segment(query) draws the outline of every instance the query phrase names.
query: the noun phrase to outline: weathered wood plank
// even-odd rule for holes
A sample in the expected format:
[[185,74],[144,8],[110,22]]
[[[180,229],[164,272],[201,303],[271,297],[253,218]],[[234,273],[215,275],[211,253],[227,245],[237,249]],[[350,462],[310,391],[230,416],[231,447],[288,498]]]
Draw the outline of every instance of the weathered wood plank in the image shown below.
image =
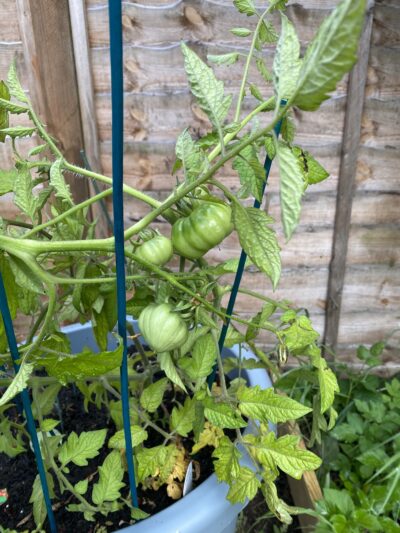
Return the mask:
[[355,186],[355,176],[357,165],[358,149],[360,141],[362,116],[364,101],[364,94],[366,82],[373,17],[372,4],[367,13],[359,47],[359,58],[357,63],[350,74],[349,81],[346,112],[343,136],[342,154],[340,167],[333,247],[328,286],[328,299],[326,319],[325,344],[334,350],[337,343],[343,286],[349,237],[352,202]]
[[[48,127],[49,131],[60,141],[60,147],[66,158],[72,162],[80,163],[79,151],[83,146],[83,141],[72,42],[68,5],[68,0],[59,0],[56,4],[50,0],[17,0],[18,17],[24,49],[24,54],[29,74],[29,84],[35,108]],[[88,184],[83,180],[69,176],[68,178],[76,201],[87,199],[88,195]]]
[[[147,44],[155,41],[154,36],[157,35],[156,42],[163,43],[178,42],[183,39],[191,41],[204,40],[202,41],[235,42],[236,38],[228,31],[233,27],[246,24],[254,24],[238,13],[231,2],[223,3],[208,0],[186,0],[182,2],[173,2],[156,9],[146,3],[140,4],[124,2],[123,11],[124,41],[136,44]],[[297,2],[288,7],[288,15],[295,24],[302,40],[307,43],[312,39],[323,18],[328,15],[330,10],[337,2],[326,3],[319,8],[315,4],[306,9]],[[107,3],[99,6],[88,7],[88,15],[90,42],[91,47],[107,46],[109,42],[108,29],[108,18]],[[279,27],[279,16],[275,13],[274,20]]]
[[21,41],[21,37],[19,28],[18,21],[17,9],[15,0],[0,0],[0,11],[1,15],[0,26],[0,39],[1,43],[10,43],[15,44],[19,41]]
[[[125,98],[124,117],[125,138],[127,142],[148,140],[158,142],[175,140],[182,130],[189,126],[198,134],[203,135],[211,130],[208,118],[198,105],[188,90],[180,90],[166,94],[127,94]],[[309,143],[318,144],[314,141],[324,144],[340,142],[344,117],[345,97],[325,101],[318,113],[318,117],[314,114],[306,114],[300,111],[296,112],[296,120],[299,138],[308,139]],[[110,140],[111,136],[111,115],[110,94],[98,94],[95,99],[96,113],[101,141]],[[248,113],[257,106],[257,102],[252,96],[244,99],[243,112]],[[259,118],[267,125],[270,118],[269,113]],[[232,105],[231,116],[234,110]]]
[[[97,127],[97,122],[95,118],[94,97],[91,63],[90,63],[85,4],[84,0],[69,0],[69,12],[71,20],[71,25],[73,46],[79,97],[81,121],[85,153],[91,167],[94,171],[101,172],[101,168]],[[97,219],[96,230],[97,237],[105,237],[109,233],[106,221],[99,203],[91,206],[93,217]],[[92,195],[96,194],[92,183],[89,183],[88,191]]]
[[[400,313],[391,311],[387,312],[375,312],[353,313],[348,314],[342,313],[340,319],[340,323],[338,339],[338,347],[351,347],[355,348],[361,344],[372,344],[378,341],[383,340],[396,329],[400,327]],[[397,342],[396,358],[398,363],[399,350]],[[337,353],[340,358],[340,351],[338,348]]]

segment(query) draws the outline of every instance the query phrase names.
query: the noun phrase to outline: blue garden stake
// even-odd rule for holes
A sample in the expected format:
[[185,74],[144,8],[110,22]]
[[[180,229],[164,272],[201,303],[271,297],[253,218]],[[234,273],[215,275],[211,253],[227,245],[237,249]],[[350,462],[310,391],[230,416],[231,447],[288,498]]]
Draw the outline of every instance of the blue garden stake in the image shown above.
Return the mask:
[[113,211],[116,265],[117,288],[118,325],[118,331],[123,343],[123,354],[120,372],[123,421],[126,448],[126,455],[132,504],[137,508],[138,506],[130,424],[128,374],[126,315],[126,295],[125,272],[123,197],[123,73],[122,8],[120,0],[109,0],[109,22],[110,44],[112,104],[112,162],[113,184]]
[[[37,465],[48,517],[51,532],[56,533],[57,529],[53,512],[51,502],[47,480],[36,429],[35,423],[32,412],[28,390],[24,389],[20,394],[30,436]],[[20,358],[16,339],[8,303],[2,275],[0,274],[0,311],[3,319],[5,331],[12,359],[15,372],[17,373],[20,367],[17,362]]]
[[[247,256],[246,252],[242,249],[235,277],[230,296],[226,312],[228,316],[225,321],[221,331],[218,344],[220,353],[222,352],[224,346],[225,340],[231,319],[238,292],[244,271]],[[265,179],[263,184],[261,198],[263,197],[272,163],[272,158],[271,160],[267,154],[264,165],[265,173]],[[217,368],[216,364],[207,380],[208,386],[211,387],[215,380]],[[277,137],[279,136],[282,123],[281,119],[275,126],[274,131]],[[261,204],[256,198],[252,207],[259,209]],[[281,100],[281,106],[286,105],[286,100]]]

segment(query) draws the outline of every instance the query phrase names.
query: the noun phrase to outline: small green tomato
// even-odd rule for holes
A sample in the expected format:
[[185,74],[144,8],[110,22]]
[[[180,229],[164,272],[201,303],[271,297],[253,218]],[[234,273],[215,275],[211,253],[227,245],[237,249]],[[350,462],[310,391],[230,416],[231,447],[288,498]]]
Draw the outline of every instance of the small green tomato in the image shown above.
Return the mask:
[[166,303],[161,304],[149,304],[141,313],[138,320],[139,328],[143,337],[148,344],[155,352],[159,353],[171,351],[182,346],[187,339],[188,335],[188,328],[186,324],[179,314],[173,311],[171,306]]

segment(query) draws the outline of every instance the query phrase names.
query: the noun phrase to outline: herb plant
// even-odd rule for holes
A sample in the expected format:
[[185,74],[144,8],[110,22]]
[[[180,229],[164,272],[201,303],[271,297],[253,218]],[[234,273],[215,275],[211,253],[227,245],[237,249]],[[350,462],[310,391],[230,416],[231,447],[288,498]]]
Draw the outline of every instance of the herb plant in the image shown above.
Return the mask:
[[[258,360],[222,360],[218,348],[218,335],[226,315],[223,296],[231,290],[223,276],[235,272],[239,263],[235,260],[210,265],[205,254],[234,230],[251,263],[277,286],[281,270],[280,251],[274,227],[275,222],[265,211],[246,206],[250,198],[261,201],[265,172],[260,162],[265,153],[276,158],[280,173],[281,224],[287,240],[292,236],[300,216],[302,197],[307,187],[325,179],[329,173],[306,151],[296,145],[292,108],[315,111],[354,63],[365,7],[365,0],[344,0],[323,23],[302,57],[294,26],[284,13],[286,0],[272,0],[261,14],[250,0],[233,0],[239,12],[255,19],[255,26],[231,29],[238,38],[252,36],[248,55],[237,52],[209,57],[210,62],[227,65],[244,60],[243,79],[234,103],[212,71],[187,45],[181,47],[191,92],[211,122],[210,133],[195,140],[187,129],[177,138],[174,170],[178,184],[162,203],[126,184],[124,193],[149,205],[149,213],[125,230],[127,269],[127,309],[141,324],[144,346],[132,332],[137,351],[129,360],[133,444],[138,485],[145,491],[148,487],[166,490],[173,499],[181,497],[183,480],[191,455],[206,446],[212,446],[216,478],[229,484],[228,499],[233,503],[252,499],[260,488],[273,514],[290,523],[289,507],[279,498],[274,482],[279,469],[297,478],[321,464],[319,457],[298,447],[297,436],[276,437],[267,425],[301,417],[308,413],[332,426],[336,415],[331,406],[338,388],[334,373],[328,367],[317,344],[318,336],[305,312],[246,289],[241,291],[261,302],[261,309],[248,320],[233,314],[225,345],[248,344]],[[88,521],[130,505],[124,479],[125,455],[121,416],[121,404],[117,370],[121,362],[122,346],[108,350],[108,337],[116,322],[116,304],[113,238],[95,238],[95,224],[88,216],[88,207],[112,194],[111,187],[76,205],[63,175],[68,172],[109,185],[112,179],[68,162],[34,110],[11,65],[6,84],[2,81],[0,105],[1,140],[11,136],[16,169],[1,172],[0,193],[12,192],[20,214],[15,220],[1,220],[0,266],[13,319],[20,312],[31,326],[27,337],[20,347],[20,370],[14,377],[2,321],[0,327],[1,385],[7,387],[1,398],[0,450],[14,457],[27,449],[25,426],[12,420],[13,399],[25,386],[32,390],[34,409],[53,498],[65,492],[70,494],[69,512],[82,512]],[[227,383],[224,371],[261,367],[276,375],[288,355],[307,357],[311,366],[305,380],[317,383],[316,403],[313,408],[276,391],[249,387],[241,377]],[[65,434],[53,407],[60,389],[73,382],[84,395],[85,405],[93,404],[108,411],[116,432],[109,438],[106,429]],[[83,346],[80,353],[71,354],[70,342],[60,328],[64,322],[84,322],[90,319],[99,350],[98,354]],[[84,467],[104,449],[109,450],[97,472],[72,485],[69,475],[72,468]],[[46,517],[39,479],[35,479],[31,499],[36,526],[40,530]],[[217,171],[230,162],[242,185],[237,193],[227,189]],[[35,134],[43,141],[26,155],[19,152],[17,139]],[[260,331],[269,331],[276,347],[266,354],[255,342]],[[157,234],[152,226],[158,216],[171,223],[171,240]],[[249,81],[249,68],[254,62],[270,95],[264,98],[265,88]],[[272,73],[264,61],[263,48],[277,41]],[[9,116],[27,114],[31,127],[8,125]],[[254,470],[240,465],[240,445],[248,451],[254,463]],[[244,95],[254,97],[254,108],[245,116],[242,112]],[[209,388],[206,379],[218,364],[218,384]],[[150,429],[163,439],[159,446],[147,444]],[[274,127],[282,120],[282,140],[276,138]],[[179,270],[168,262],[173,254],[179,258]],[[132,509],[133,520],[146,515],[138,509]],[[273,21],[281,20],[281,32],[278,38]],[[240,429],[251,426],[255,432],[243,435]],[[189,450],[182,445],[189,436],[192,444]],[[172,397],[172,407],[167,408],[163,399]]]

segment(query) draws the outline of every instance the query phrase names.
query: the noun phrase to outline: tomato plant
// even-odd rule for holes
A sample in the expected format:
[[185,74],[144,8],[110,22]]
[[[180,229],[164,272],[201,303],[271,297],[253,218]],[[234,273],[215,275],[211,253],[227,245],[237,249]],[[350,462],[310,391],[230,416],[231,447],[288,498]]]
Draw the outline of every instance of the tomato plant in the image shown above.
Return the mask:
[[[252,272],[263,273],[275,289],[281,275],[281,261],[275,222],[266,210],[248,206],[250,201],[262,201],[265,173],[262,162],[267,154],[276,158],[279,172],[281,227],[289,240],[298,225],[302,198],[308,186],[315,186],[329,175],[310,153],[295,144],[294,110],[315,111],[354,63],[365,9],[365,0],[343,0],[323,24],[302,57],[296,29],[284,12],[286,0],[271,0],[262,12],[249,0],[234,0],[233,4],[250,27],[234,27],[231,32],[240,39],[249,38],[249,44],[227,54],[209,57],[209,62],[227,66],[243,61],[243,79],[234,98],[202,58],[182,43],[183,61],[191,92],[210,123],[209,131],[197,139],[186,128],[176,140],[175,186],[162,202],[135,188],[124,185],[126,195],[146,204],[149,213],[125,228],[127,310],[140,320],[141,335],[130,329],[129,336],[137,351],[129,355],[129,407],[131,411],[132,451],[124,448],[119,370],[123,351],[121,342],[111,350],[109,343],[116,323],[114,237],[98,238],[95,223],[86,215],[90,206],[104,197],[104,192],[77,204],[63,175],[68,172],[112,186],[112,179],[69,162],[40,119],[19,82],[15,65],[10,66],[8,78],[0,87],[0,141],[11,136],[15,167],[0,172],[0,194],[13,193],[18,216],[0,221],[0,266],[12,319],[22,316],[30,331],[20,345],[20,368],[15,374],[2,320],[0,324],[0,385],[4,389],[0,401],[0,450],[12,457],[28,452],[27,430],[14,411],[15,397],[27,386],[32,392],[35,420],[43,442],[43,453],[53,498],[67,497],[55,504],[90,521],[127,509],[131,522],[147,515],[128,502],[125,475],[127,453],[134,453],[139,490],[166,490],[172,500],[180,497],[187,467],[197,452],[210,445],[217,478],[229,484],[228,500],[235,504],[253,498],[260,487],[273,514],[290,524],[290,508],[279,498],[274,483],[281,470],[297,478],[320,465],[320,457],[299,447],[295,436],[277,437],[267,424],[301,418],[309,412],[317,423],[333,426],[336,415],[333,404],[338,382],[322,355],[317,334],[306,312],[255,290],[240,289],[260,304],[250,316],[227,315],[223,296],[232,289],[225,276],[237,271],[238,260],[207,261],[205,254],[233,232],[251,262]],[[316,385],[313,407],[300,398],[283,397],[276,388],[264,391],[247,385],[241,370],[261,368],[277,376],[288,355],[308,361],[308,371],[299,377],[299,383]],[[109,427],[66,433],[57,406],[60,391],[72,384],[83,396],[84,408],[108,413]],[[61,325],[91,321],[98,350],[83,346],[76,353]],[[252,349],[256,359],[222,359],[218,345],[219,332],[229,317],[231,321],[224,346],[245,345]],[[42,530],[47,516],[38,477],[29,496],[37,531]],[[41,143],[26,154],[18,143],[20,138],[35,134]],[[220,171],[226,164],[237,178],[237,187],[230,189]],[[15,114],[25,114],[32,124],[28,127],[12,124]],[[271,74],[265,60],[265,48],[270,56],[272,43],[277,43]],[[252,458],[253,470],[239,463],[244,449]],[[218,367],[218,383],[210,387],[207,378]],[[239,377],[228,383],[224,373],[237,369]],[[257,340],[264,331],[271,337],[267,347]],[[253,435],[240,433],[247,424],[258,429]],[[278,140],[274,128],[282,124],[282,137]],[[280,36],[275,29],[276,16],[281,20]],[[102,456],[101,466],[87,463]],[[257,81],[250,78],[255,70],[260,74]],[[155,233],[155,224],[162,228],[163,235]]]

